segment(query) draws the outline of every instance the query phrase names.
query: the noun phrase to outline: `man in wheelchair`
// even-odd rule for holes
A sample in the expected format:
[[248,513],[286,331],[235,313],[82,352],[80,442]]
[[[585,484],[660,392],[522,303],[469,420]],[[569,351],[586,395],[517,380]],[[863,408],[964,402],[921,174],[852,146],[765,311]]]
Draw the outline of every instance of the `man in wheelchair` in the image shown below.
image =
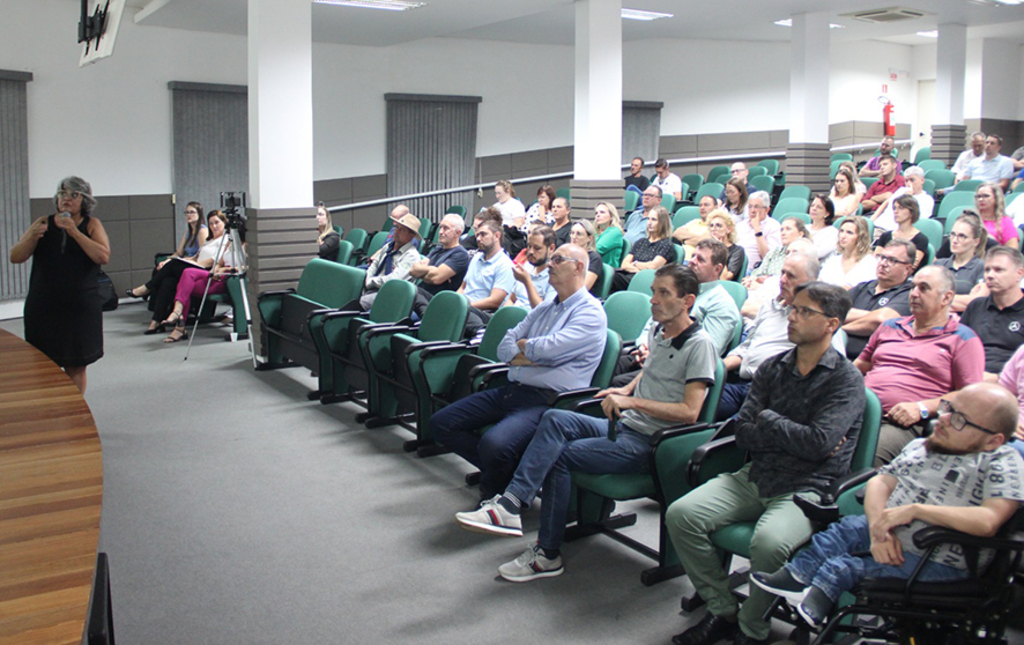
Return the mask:
[[[813,536],[811,544],[775,574],[753,573],[751,579],[758,587],[787,599],[805,621],[816,627],[826,619],[841,594],[867,578],[911,578],[923,555],[911,537],[927,525],[951,528],[974,536],[992,537],[1017,510],[1024,499],[1024,462],[1018,452],[1006,445],[1017,428],[1018,408],[1016,398],[1001,386],[978,382],[942,399],[933,435],[911,441],[902,452],[867,483],[864,502],[865,515],[849,516]],[[917,573],[917,580],[936,582],[968,578],[968,567],[962,548],[943,543]],[[981,554],[978,570],[983,570],[993,556],[990,552]]]

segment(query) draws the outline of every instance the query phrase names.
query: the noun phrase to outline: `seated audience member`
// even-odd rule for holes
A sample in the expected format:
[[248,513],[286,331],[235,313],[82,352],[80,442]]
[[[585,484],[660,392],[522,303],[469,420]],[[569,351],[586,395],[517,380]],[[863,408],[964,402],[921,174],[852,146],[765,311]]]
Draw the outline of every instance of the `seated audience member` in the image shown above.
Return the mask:
[[990,237],[995,240],[997,244],[1009,246],[1015,248],[1019,248],[1019,234],[1012,218],[1006,215],[1005,197],[1002,190],[996,184],[989,182],[978,186],[975,193],[975,205],[978,213]]
[[[691,310],[691,317],[698,322],[710,337],[716,356],[722,356],[729,347],[737,326],[742,324],[740,313],[733,299],[719,283],[727,258],[727,251],[724,245],[716,240],[706,239],[699,242],[688,265],[697,276],[700,286],[699,292]],[[651,317],[636,340],[636,346],[621,364],[624,373],[617,375],[612,382],[613,386],[624,386],[631,382],[643,365],[649,352],[648,338],[650,330],[657,322]]]
[[726,246],[728,254],[728,259],[726,267],[722,273],[721,280],[731,281],[741,277],[746,256],[743,247],[736,243],[737,233],[736,235],[735,221],[723,209],[717,209],[708,215],[708,230],[712,238],[720,242]]
[[[778,297],[762,306],[751,324],[746,337],[741,344],[726,355],[724,362],[729,378],[723,388],[716,416],[717,420],[724,420],[736,414],[747,395],[754,375],[761,364],[769,358],[792,348],[792,344],[787,336],[788,322],[796,286],[816,280],[820,269],[816,256],[805,254],[794,253],[786,257],[780,277],[780,292]],[[842,351],[844,347],[839,343],[837,348]]]
[[998,135],[991,134],[986,137],[985,144],[985,157],[975,159],[968,165],[963,175],[964,180],[974,179],[994,184],[1004,191],[1008,189],[1011,180],[1015,174],[1012,160],[1007,156],[1000,154],[1003,139]]
[[332,219],[328,210],[321,205],[317,210],[318,248],[318,257],[325,260],[336,261],[339,253],[341,237],[334,229]]
[[494,194],[497,201],[493,206],[502,214],[502,226],[520,228],[525,225],[525,208],[521,201],[517,198],[512,183],[508,180],[499,180],[495,185]]
[[864,194],[861,200],[863,211],[866,215],[875,212],[877,208],[883,204],[900,188],[905,187],[905,180],[897,171],[899,165],[892,156],[881,157],[879,164],[880,173],[877,179]]
[[1014,151],[1010,156],[1011,160],[1013,163],[1015,171],[1019,171],[1024,170],[1024,146],[1021,146]]
[[837,171],[829,197],[833,204],[836,218],[856,215],[860,204],[860,195],[856,188],[859,181],[854,173],[848,168],[840,167]]
[[[782,222],[780,228],[780,244],[771,250],[763,258],[761,262],[747,277],[742,280],[742,284],[749,290],[755,289],[769,277],[779,274],[784,260],[788,253],[788,246],[798,240],[809,240],[809,232],[803,221],[795,217],[789,217]],[[811,241],[811,250],[817,257],[817,251]]]
[[[734,162],[730,168],[730,179],[738,179],[743,185],[748,195],[756,191],[756,187],[749,183],[749,170],[744,162]],[[719,202],[725,202],[726,198],[724,187],[718,198]]]
[[625,290],[636,273],[648,269],[657,269],[668,263],[674,263],[676,259],[675,247],[671,240],[671,219],[667,209],[658,206],[648,214],[647,225],[647,237],[639,240],[632,245],[630,252],[623,260],[620,268],[616,270],[612,288],[613,291]]
[[469,300],[470,310],[467,318],[466,331],[468,337],[472,337],[487,324],[493,314],[513,290],[516,282],[513,272],[513,263],[501,248],[502,226],[490,221],[486,221],[474,227],[479,252],[472,257],[463,283],[458,290]]
[[834,205],[825,193],[813,197],[809,206],[809,213],[811,220],[808,230],[808,235],[815,245],[819,260],[823,262],[835,252],[838,238],[838,229],[833,224],[835,217]]
[[525,234],[529,233],[529,228],[532,224],[537,223],[552,226],[554,222],[554,216],[552,212],[552,206],[557,196],[554,188],[549,185],[543,185],[538,190],[536,196],[536,202],[532,204],[525,214],[525,222],[521,230]]
[[683,197],[682,192],[682,181],[679,176],[671,172],[668,161],[663,158],[659,158],[655,164],[656,176],[650,184],[659,188],[664,195],[666,193],[674,195],[677,201],[682,201]]
[[[936,582],[966,579],[970,575],[962,548],[951,545],[940,546],[917,571],[925,552],[915,546],[912,535],[927,526],[939,526],[989,538],[1015,514],[1024,498],[1024,462],[1019,454],[1007,445],[1016,429],[1017,403],[1003,388],[989,384],[974,384],[940,402],[936,432],[928,438],[916,439],[866,484],[863,515],[848,516],[812,537],[810,545],[775,574],[755,573],[750,577],[757,587],[790,601],[803,619],[813,626],[823,624],[842,593],[866,578],[910,578],[914,573],[920,582]],[[978,564],[985,567],[990,556]]]
[[409,274],[411,278],[420,280],[413,309],[421,318],[431,298],[441,291],[455,291],[462,285],[469,263],[469,254],[459,242],[464,228],[464,220],[458,215],[450,212],[441,219],[438,231],[438,243],[430,249],[427,258],[419,260],[410,267]]
[[[149,326],[145,334],[156,334],[164,331],[174,306],[174,298],[182,276],[187,269],[198,267],[209,270],[214,268],[226,248],[227,238],[222,239],[226,231],[227,218],[218,210],[213,210],[207,214],[207,224],[206,229],[209,233],[207,239],[199,248],[194,256],[183,256],[181,261],[174,261],[171,257],[161,262],[149,281],[143,285],[126,291],[128,295],[134,297],[143,297],[151,294],[149,309],[153,312]],[[184,330],[184,321],[180,325]]]
[[[764,277],[764,282],[753,281],[748,289],[747,298],[741,309],[741,315],[746,319],[754,319],[764,303],[777,298],[780,292],[781,274],[778,273]],[[784,256],[798,253],[817,257],[817,253],[813,243],[809,238],[802,237],[794,240],[787,245],[784,250]]]
[[662,196],[661,189],[653,184],[643,191],[641,205],[628,216],[624,228],[624,237],[633,245],[646,235],[648,217],[654,208],[660,207]]
[[[553,394],[588,387],[602,357],[607,330],[606,316],[601,305],[583,286],[587,261],[585,252],[569,244],[557,249],[551,258],[550,283],[558,296],[533,308],[521,323],[506,333],[498,348],[498,359],[511,365],[507,385],[479,392],[444,407],[431,417],[430,426],[437,442],[449,448],[481,470],[480,493],[483,500],[490,500],[505,489]],[[481,435],[480,430],[492,424],[491,428]]]
[[897,156],[894,138],[888,135],[883,137],[879,145],[879,154],[871,158],[860,168],[859,177],[880,177],[885,174],[881,163],[883,159],[888,159],[892,160],[896,168],[896,172],[901,173],[902,168]]
[[769,252],[781,244],[781,224],[773,218],[769,217],[769,211],[771,204],[770,195],[764,191],[759,191],[750,196],[748,203],[749,217],[736,222],[737,242],[744,249],[748,263],[748,269],[753,270]]
[[867,191],[867,187],[860,178],[857,168],[853,161],[849,160],[842,160],[839,165],[840,170],[844,168],[850,172],[854,180],[853,184],[854,190],[858,197],[858,203],[863,196]]
[[924,182],[924,173],[919,167],[908,168],[904,176],[906,184],[901,188],[897,189],[892,195],[872,216],[876,228],[885,231],[891,231],[897,228],[893,210],[894,202],[903,195],[910,195],[918,202],[919,212],[919,219],[926,219],[932,216],[934,208],[934,200],[928,193],[923,190]]
[[875,279],[860,283],[851,289],[852,307],[843,325],[843,329],[847,335],[846,353],[851,360],[856,359],[866,346],[870,337],[883,322],[894,318],[911,315],[909,296],[912,286],[909,278],[912,273],[910,256],[916,250],[908,242],[897,240],[891,242],[874,257],[876,261]]
[[985,381],[996,382],[1004,365],[1024,341],[1024,293],[1019,286],[1024,278],[1024,256],[1015,248],[1000,246],[988,252],[985,257],[984,268],[984,278],[988,296],[979,297],[969,303],[961,316],[961,323],[971,328],[980,338],[985,350]]
[[648,178],[642,174],[644,166],[644,160],[639,157],[634,157],[631,161],[629,175],[625,178],[624,185],[624,189],[628,189],[631,186],[635,186],[638,191],[643,192],[650,184]]
[[471,259],[477,251],[477,246],[475,232],[483,222],[488,221],[496,223],[499,228],[502,227],[500,211],[492,207],[486,207],[480,209],[474,216],[472,229],[460,236],[460,243],[469,253]]
[[420,219],[409,212],[394,224],[392,241],[386,244],[379,252],[375,253],[367,270],[362,293],[359,299],[359,306],[364,311],[370,310],[380,288],[387,282],[393,280],[411,280],[410,269],[421,257],[414,243],[422,238],[419,233]]
[[907,241],[914,245],[916,249],[912,264],[912,270],[916,270],[927,255],[929,241],[925,234],[913,226],[919,219],[919,209],[917,201],[908,194],[895,199],[893,206],[894,216],[897,227],[895,230],[882,233],[875,242],[875,254],[880,253],[892,240]]
[[749,215],[749,200],[752,194],[749,192],[745,181],[734,179],[730,179],[726,182],[723,192],[723,196],[720,200],[723,208],[738,221],[745,220]]
[[[499,576],[516,583],[560,575],[564,571],[560,554],[570,501],[571,471],[601,474],[643,473],[648,470],[651,457],[651,434],[669,426],[695,423],[714,377],[715,357],[710,338],[688,314],[699,289],[693,270],[674,264],[660,268],[654,282],[650,311],[658,324],[650,333],[650,353],[643,370],[628,386],[598,392],[607,420],[562,410],[546,411],[511,480],[501,495],[486,501],[479,510],[456,514],[459,524],[470,531],[517,536],[523,535],[521,516],[542,489],[540,528],[537,543],[516,559],[499,567]],[[608,438],[609,420],[619,420],[615,440]]]
[[811,522],[793,502],[794,493],[826,494],[834,480],[847,474],[859,437],[866,400],[863,378],[843,355],[830,346],[851,302],[847,290],[816,281],[796,287],[786,332],[792,348],[765,361],[757,371],[749,393],[735,420],[735,437],[738,448],[748,451],[751,460],[737,472],[722,474],[675,500],[666,511],[665,524],[681,563],[708,610],[701,622],[673,638],[673,644],[708,645],[736,637],[736,643],[767,643],[771,625],[763,618],[772,596],[755,587],[741,606],[730,588],[728,571],[724,569],[709,535],[718,529],[743,521],[757,522],[750,548],[750,571],[775,572],[813,533]]
[[554,200],[552,207],[552,211],[554,222],[552,226],[556,239],[556,245],[559,247],[570,242],[572,224],[571,217],[571,210],[567,199],[559,197]]
[[969,146],[960,154],[950,170],[954,173],[955,181],[959,181],[964,179],[964,175],[969,165],[977,159],[983,159],[985,156],[985,149],[986,135],[982,132],[976,132],[972,134]]
[[513,264],[512,269],[516,282],[505,303],[506,306],[517,306],[527,309],[535,308],[554,291],[549,282],[549,258],[556,248],[554,231],[546,225],[536,225],[527,238],[526,261],[522,265]]
[[585,287],[590,291],[603,272],[603,261],[601,255],[597,252],[595,244],[596,234],[593,224],[587,220],[580,220],[572,224],[570,242],[582,248],[588,253],[589,261]]
[[819,278],[822,281],[849,289],[861,283],[874,279],[876,268],[876,258],[871,252],[871,238],[865,218],[858,216],[849,216],[839,227],[835,252],[823,263]]
[[953,312],[962,312],[971,301],[979,296],[984,289],[984,257],[988,237],[987,232],[978,216],[972,211],[965,210],[956,220],[948,237],[951,253],[949,257],[936,260],[933,264],[946,267],[953,273],[956,281],[956,295],[951,306]]
[[[185,327],[192,299],[202,297],[204,293],[215,294],[224,293],[227,289],[226,279],[240,268],[242,263],[234,251],[230,240],[226,240],[220,252],[216,257],[210,270],[202,268],[186,268],[177,283],[172,310],[166,319],[161,323],[161,327],[172,327],[173,329],[169,336],[164,339],[163,343],[173,343],[189,338]],[[218,236],[219,220],[211,219],[210,226],[212,233]]]
[[710,236],[707,226],[707,219],[711,212],[718,208],[718,202],[713,196],[705,195],[700,200],[698,204],[698,210],[700,217],[694,219],[687,223],[676,228],[673,234],[673,238],[683,244],[693,247],[699,240],[704,239]]
[[599,202],[595,207],[594,224],[596,236],[596,249],[604,262],[614,267],[618,267],[621,263],[623,230],[621,221],[615,206],[607,202]]
[[[389,215],[393,224],[385,239],[385,243],[378,250],[375,255],[383,253],[385,248],[393,242],[395,233],[394,224],[410,213],[409,208],[403,204],[397,204],[392,210]],[[420,244],[421,238],[417,238],[414,243],[415,247],[418,249]],[[368,264],[361,265],[361,268],[366,268]],[[372,261],[373,257],[369,259]]]
[[1021,170],[1013,179],[1010,186],[1009,190],[1016,191],[1021,184],[1024,180],[1024,170]]
[[1022,345],[1007,362],[1000,374],[998,384],[1012,393],[1018,401],[1019,411],[1018,423],[1014,439],[1009,444],[1024,456],[1024,345]]
[[865,383],[879,397],[885,417],[881,427],[875,461],[876,468],[888,463],[912,440],[924,435],[926,421],[936,415],[940,398],[982,380],[984,368],[984,349],[978,336],[948,311],[955,292],[955,280],[947,268],[927,265],[914,276],[910,299],[911,316],[886,320],[872,335],[863,351],[854,363],[865,375]]

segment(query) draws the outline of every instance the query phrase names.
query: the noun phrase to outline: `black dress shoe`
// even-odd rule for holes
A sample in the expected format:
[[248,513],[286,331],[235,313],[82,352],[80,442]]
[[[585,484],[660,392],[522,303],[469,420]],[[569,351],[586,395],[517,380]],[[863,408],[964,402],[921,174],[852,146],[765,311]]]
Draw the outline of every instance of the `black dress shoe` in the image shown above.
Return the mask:
[[738,631],[733,645],[768,645],[770,639],[755,639],[746,635],[742,630]]
[[739,632],[738,624],[735,620],[731,621],[725,618],[716,616],[709,611],[698,624],[673,637],[672,642],[676,645],[713,645],[722,640],[732,640]]

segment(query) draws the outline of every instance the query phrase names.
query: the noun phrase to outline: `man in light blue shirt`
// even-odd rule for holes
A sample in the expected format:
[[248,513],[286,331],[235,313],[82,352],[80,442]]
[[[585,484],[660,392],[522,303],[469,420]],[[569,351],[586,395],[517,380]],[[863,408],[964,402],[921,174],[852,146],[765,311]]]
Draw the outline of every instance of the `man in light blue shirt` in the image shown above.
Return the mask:
[[502,250],[502,226],[488,220],[475,229],[475,234],[479,253],[475,254],[470,263],[463,283],[459,290],[469,300],[470,310],[466,326],[466,334],[469,338],[486,325],[493,313],[513,290],[516,282],[512,270],[513,262]]
[[624,236],[631,244],[635,244],[639,239],[647,237],[647,226],[648,214],[655,208],[661,205],[662,193],[661,189],[651,184],[642,194],[642,206],[629,215],[624,225]]
[[[498,358],[511,366],[508,385],[474,394],[445,407],[430,417],[430,428],[436,440],[481,469],[480,493],[487,500],[505,489],[551,398],[556,393],[588,387],[603,355],[608,321],[602,306],[584,287],[589,260],[586,251],[573,245],[563,245],[550,258],[550,283],[557,295],[534,308],[521,323],[506,333],[498,349]],[[481,435],[480,430],[492,424],[491,428]]]
[[526,261],[520,265],[513,265],[513,272],[516,282],[512,293],[506,301],[504,306],[516,306],[530,310],[556,294],[549,282],[549,257],[555,252],[556,235],[552,227],[545,225],[537,225],[527,237]]

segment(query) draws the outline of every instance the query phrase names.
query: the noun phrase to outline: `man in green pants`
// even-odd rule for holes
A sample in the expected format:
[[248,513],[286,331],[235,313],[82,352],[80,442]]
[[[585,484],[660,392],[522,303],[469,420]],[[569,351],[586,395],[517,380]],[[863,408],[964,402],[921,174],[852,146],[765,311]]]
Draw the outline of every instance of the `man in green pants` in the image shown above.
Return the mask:
[[788,336],[795,347],[765,361],[756,372],[749,393],[735,420],[736,446],[751,453],[751,461],[735,473],[722,474],[674,502],[667,511],[666,522],[673,544],[696,590],[707,603],[708,612],[699,623],[672,639],[680,645],[710,645],[720,640],[735,638],[735,643],[768,643],[770,626],[762,617],[772,597],[756,587],[741,608],[728,587],[728,572],[722,568],[709,535],[719,529],[738,522],[757,521],[750,549],[751,571],[774,572],[786,562],[791,552],[812,536],[811,524],[791,500],[795,492],[824,492],[836,478],[846,474],[858,437],[866,401],[863,377],[847,358],[830,346],[832,335],[840,327],[852,303],[847,290],[818,281],[798,286],[789,315]]

